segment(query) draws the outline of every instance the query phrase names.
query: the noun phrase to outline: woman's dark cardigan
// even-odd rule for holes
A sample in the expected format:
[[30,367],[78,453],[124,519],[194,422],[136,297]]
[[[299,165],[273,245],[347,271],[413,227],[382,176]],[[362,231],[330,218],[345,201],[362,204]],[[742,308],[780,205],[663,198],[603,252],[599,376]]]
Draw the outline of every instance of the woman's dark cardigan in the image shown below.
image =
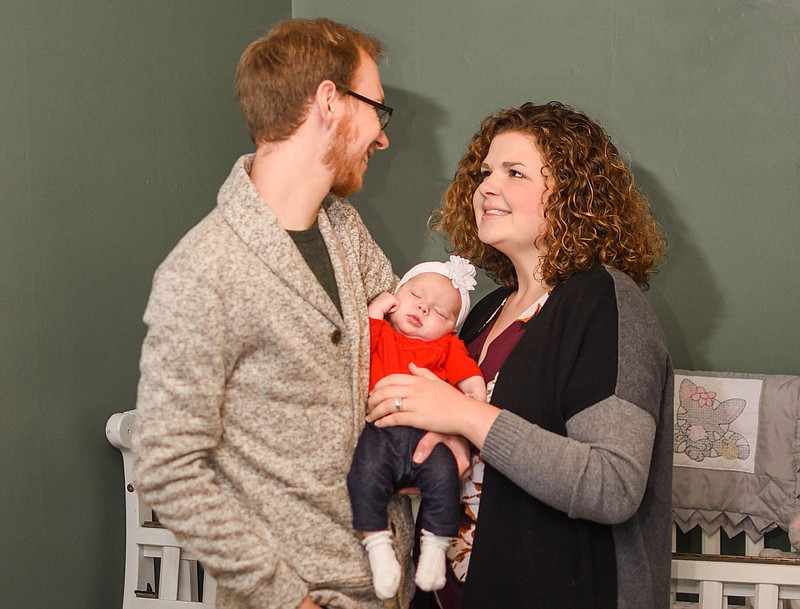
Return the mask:
[[[598,265],[557,285],[539,314],[533,318],[501,369],[491,402],[504,410],[490,430],[482,450],[486,468],[475,540],[464,595],[464,609],[511,608],[573,608],[666,609],[669,605],[673,371],[657,319],[637,285],[624,273]],[[498,289],[475,306],[460,334],[467,343],[476,337],[510,290]]]

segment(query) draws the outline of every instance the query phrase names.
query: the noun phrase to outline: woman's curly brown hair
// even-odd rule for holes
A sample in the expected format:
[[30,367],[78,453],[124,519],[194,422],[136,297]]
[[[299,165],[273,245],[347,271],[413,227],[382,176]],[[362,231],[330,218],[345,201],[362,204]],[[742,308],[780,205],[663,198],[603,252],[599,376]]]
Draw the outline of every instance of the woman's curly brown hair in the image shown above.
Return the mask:
[[495,136],[509,131],[531,136],[542,157],[549,190],[544,212],[545,228],[537,243],[542,254],[538,278],[551,287],[579,271],[587,270],[596,262],[619,269],[629,275],[642,289],[647,289],[649,276],[664,252],[665,242],[644,196],[634,185],[631,170],[620,160],[618,152],[605,131],[597,122],[570,107],[557,102],[536,106],[529,102],[518,108],[507,109],[485,119],[469,143],[452,182],[445,193],[442,208],[434,211],[429,221],[431,229],[443,234],[451,243],[449,250],[471,260],[499,285],[516,287],[517,279],[513,265],[505,254],[480,241],[472,204],[473,195],[482,181],[481,165]]

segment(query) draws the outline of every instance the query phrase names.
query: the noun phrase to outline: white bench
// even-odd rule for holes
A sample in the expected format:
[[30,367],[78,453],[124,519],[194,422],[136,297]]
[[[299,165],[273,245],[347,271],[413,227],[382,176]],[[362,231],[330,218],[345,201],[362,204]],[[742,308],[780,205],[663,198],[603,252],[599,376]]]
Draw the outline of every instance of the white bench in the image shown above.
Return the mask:
[[112,414],[106,425],[106,434],[110,443],[120,450],[123,459],[125,492],[126,526],[126,558],[122,609],[198,609],[215,607],[216,583],[208,574],[204,573],[196,559],[181,546],[173,534],[157,522],[157,518],[136,492],[132,477],[133,459],[131,439],[135,429],[135,410]]

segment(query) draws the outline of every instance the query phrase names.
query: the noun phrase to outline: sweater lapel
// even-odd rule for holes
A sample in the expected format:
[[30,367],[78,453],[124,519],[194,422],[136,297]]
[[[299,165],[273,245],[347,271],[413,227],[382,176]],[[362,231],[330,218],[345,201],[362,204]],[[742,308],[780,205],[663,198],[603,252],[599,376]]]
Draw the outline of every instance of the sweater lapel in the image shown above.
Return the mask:
[[[258,193],[249,177],[248,171],[252,156],[243,156],[238,160],[218,194],[218,205],[226,222],[237,235],[258,258],[265,265],[304,301],[317,309],[335,325],[342,326],[343,320],[337,309],[298,250],[293,241]],[[341,279],[334,265],[338,284]]]

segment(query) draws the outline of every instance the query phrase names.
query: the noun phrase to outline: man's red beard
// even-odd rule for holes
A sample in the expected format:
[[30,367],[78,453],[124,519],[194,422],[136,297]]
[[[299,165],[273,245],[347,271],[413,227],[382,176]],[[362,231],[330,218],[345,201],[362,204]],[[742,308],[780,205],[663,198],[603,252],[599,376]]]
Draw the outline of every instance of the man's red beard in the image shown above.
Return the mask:
[[330,191],[337,196],[345,197],[360,190],[363,182],[363,172],[360,165],[363,157],[348,157],[348,147],[356,138],[350,117],[341,119],[335,130],[332,143],[322,159],[324,164],[333,171],[333,181]]

